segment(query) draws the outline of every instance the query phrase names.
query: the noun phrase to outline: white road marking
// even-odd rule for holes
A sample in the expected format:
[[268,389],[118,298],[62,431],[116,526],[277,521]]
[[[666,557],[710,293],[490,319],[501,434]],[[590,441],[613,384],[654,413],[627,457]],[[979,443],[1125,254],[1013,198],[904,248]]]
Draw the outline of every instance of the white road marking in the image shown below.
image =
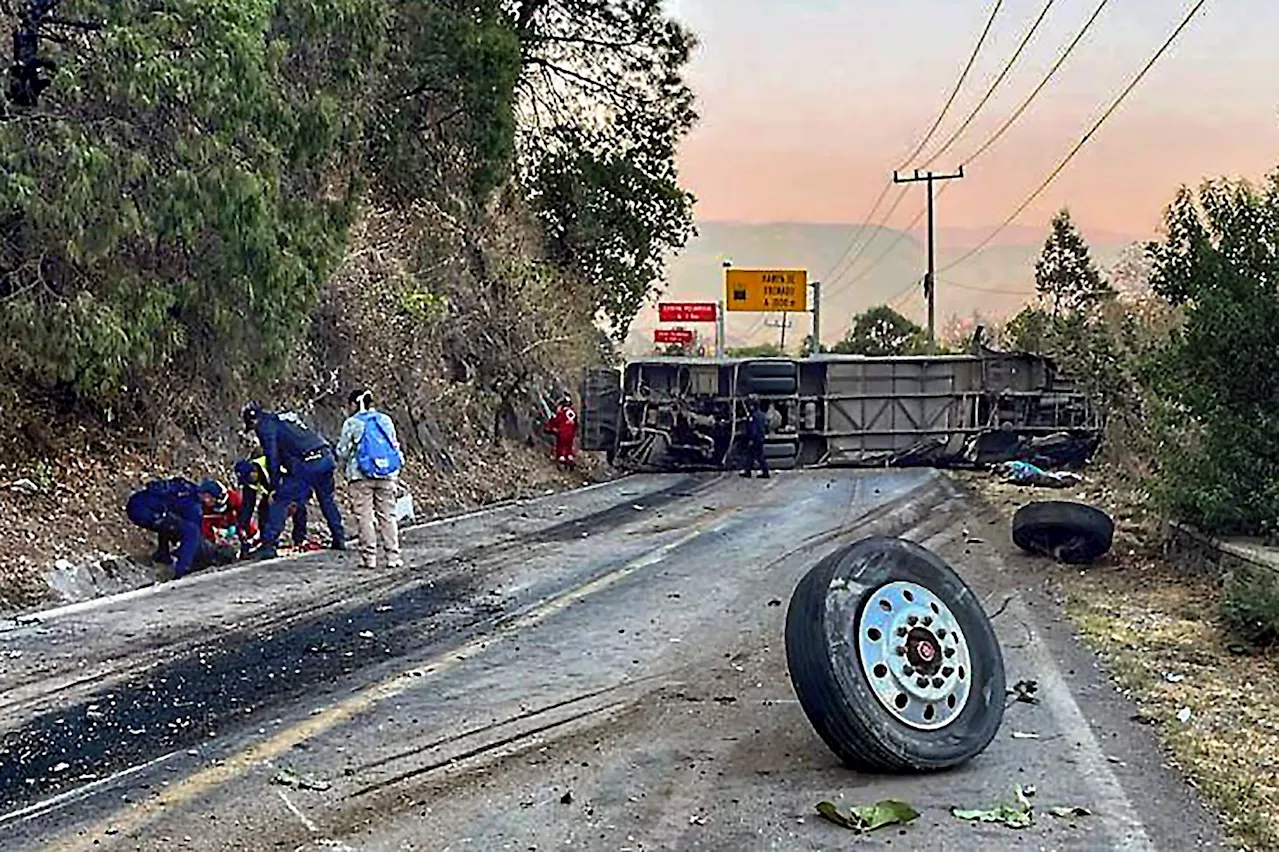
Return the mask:
[[23,808],[0,815],[0,825],[17,820],[25,821],[61,807],[72,802],[84,798],[101,788],[143,771],[151,767],[169,760],[181,752],[174,751],[144,763],[123,770]]
[[278,790],[277,793],[287,807],[301,822],[307,830],[313,833],[318,833],[319,829],[305,814],[294,805],[283,790]]
[[1135,812],[1089,725],[1046,646],[1032,625],[1033,618],[1020,597],[1013,597],[1010,609],[1015,610],[1027,629],[1028,637],[1024,651],[1030,659],[1037,678],[1040,696],[1058,723],[1059,729],[1076,744],[1076,763],[1073,771],[1097,792],[1092,807],[1112,841],[1107,848],[1132,852],[1154,852],[1154,847],[1141,821],[1132,816]]

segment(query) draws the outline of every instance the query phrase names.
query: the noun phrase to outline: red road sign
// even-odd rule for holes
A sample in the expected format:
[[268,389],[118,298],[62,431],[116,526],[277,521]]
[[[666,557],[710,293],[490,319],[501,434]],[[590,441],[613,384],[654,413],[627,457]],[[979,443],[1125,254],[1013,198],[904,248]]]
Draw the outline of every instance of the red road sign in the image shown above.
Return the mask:
[[656,328],[654,331],[654,343],[668,344],[691,345],[694,340],[694,334],[692,330],[683,328]]
[[659,319],[663,322],[714,322],[716,318],[717,307],[715,303],[659,303]]

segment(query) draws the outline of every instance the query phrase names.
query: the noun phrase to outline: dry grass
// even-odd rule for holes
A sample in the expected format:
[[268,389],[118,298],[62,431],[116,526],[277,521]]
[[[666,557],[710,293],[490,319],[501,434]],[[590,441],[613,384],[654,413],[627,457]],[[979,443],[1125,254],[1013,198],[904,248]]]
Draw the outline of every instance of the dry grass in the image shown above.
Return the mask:
[[[1217,617],[1220,594],[1217,582],[1176,572],[1154,546],[1153,527],[1134,502],[1134,495],[1094,485],[1066,493],[1004,485],[982,476],[967,482],[1008,516],[1022,504],[1038,499],[1075,499],[1102,506],[1118,520],[1114,551],[1100,564],[1083,569],[1045,562],[1045,571],[1065,594],[1067,613],[1084,639],[1098,652],[1118,686],[1139,704],[1141,718],[1156,726],[1174,764],[1201,793],[1219,815],[1233,844],[1244,850],[1275,850],[1280,843],[1278,773],[1280,682],[1276,649],[1250,654],[1233,644]],[[1106,471],[1090,473],[1090,481],[1105,481]],[[1184,707],[1192,714],[1184,724],[1177,716]]]

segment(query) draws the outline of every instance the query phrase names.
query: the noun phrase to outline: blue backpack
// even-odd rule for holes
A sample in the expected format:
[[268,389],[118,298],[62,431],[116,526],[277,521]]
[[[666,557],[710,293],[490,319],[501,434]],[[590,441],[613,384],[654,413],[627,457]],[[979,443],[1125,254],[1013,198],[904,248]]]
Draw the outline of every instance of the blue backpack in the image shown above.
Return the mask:
[[402,456],[393,444],[387,431],[382,425],[380,413],[370,411],[358,415],[365,425],[356,452],[356,460],[358,468],[363,475],[370,478],[387,478],[398,472],[403,465]]

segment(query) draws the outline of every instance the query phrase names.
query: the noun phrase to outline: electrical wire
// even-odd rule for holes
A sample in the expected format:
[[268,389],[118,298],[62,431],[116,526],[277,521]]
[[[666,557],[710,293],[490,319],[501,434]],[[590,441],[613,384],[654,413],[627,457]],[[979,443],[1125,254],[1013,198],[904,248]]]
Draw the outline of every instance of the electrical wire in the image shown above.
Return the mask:
[[961,162],[961,166],[967,166],[989,149],[1022,115],[1040,93],[1045,88],[1088,32],[1110,0],[1100,0],[1098,6],[1048,70],[1039,83],[1004,122],[972,153]]
[[1054,4],[1057,0],[1047,0],[1039,14],[1025,34],[1013,54],[979,101],[959,126],[943,143],[938,149],[921,164],[920,169],[926,169],[948,150],[961,137],[997,90],[1032,39]]
[[1208,0],[1197,0],[1177,27],[1110,105],[1048,175],[1024,201],[1018,205],[1000,225],[986,237],[959,257],[936,271],[940,273],[952,269],[976,255],[1017,218],[1048,186],[1064,169],[1135,88],[1191,21]]
[[[938,115],[932,125],[913,151],[903,161],[908,164],[917,157],[933,137],[955,100],[974,64],[981,49],[989,34],[995,19],[1004,1],[995,0],[992,10],[978,39],[956,83]],[[881,223],[873,228],[862,246],[850,257],[865,228],[858,229],[825,278],[831,280],[836,280],[855,264],[858,258],[875,238],[883,224],[889,218],[887,213]],[[891,179],[880,192],[863,221],[870,222],[875,217],[876,213],[893,184]],[[843,271],[839,271],[846,258],[850,260]],[[906,169],[906,164],[899,168]]]

